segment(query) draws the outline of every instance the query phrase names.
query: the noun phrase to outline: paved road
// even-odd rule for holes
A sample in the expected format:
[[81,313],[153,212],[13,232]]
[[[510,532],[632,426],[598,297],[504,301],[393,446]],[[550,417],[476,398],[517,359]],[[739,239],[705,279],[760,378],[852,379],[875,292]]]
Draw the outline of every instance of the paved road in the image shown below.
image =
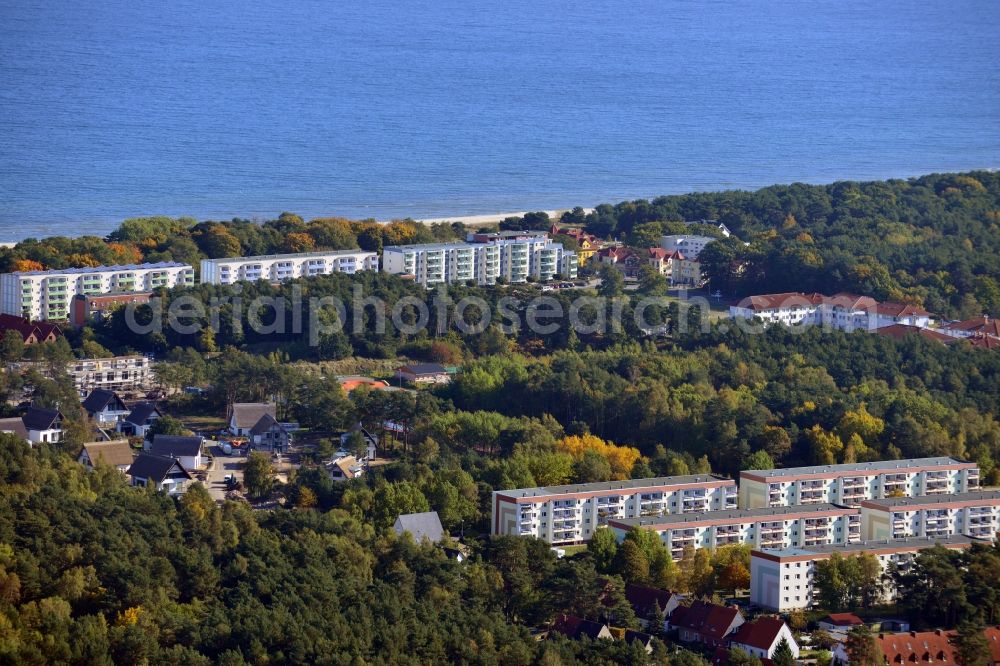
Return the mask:
[[213,465],[207,474],[206,485],[211,495],[218,501],[225,499],[226,487],[224,479],[228,474],[235,474],[237,480],[242,482],[244,457],[238,455],[226,456],[218,445],[213,444],[208,447],[213,459]]

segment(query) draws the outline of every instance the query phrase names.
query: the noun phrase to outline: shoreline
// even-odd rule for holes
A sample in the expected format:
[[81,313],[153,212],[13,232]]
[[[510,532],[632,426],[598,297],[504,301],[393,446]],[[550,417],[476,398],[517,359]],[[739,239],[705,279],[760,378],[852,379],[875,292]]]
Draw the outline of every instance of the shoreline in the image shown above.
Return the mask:
[[[556,223],[562,214],[574,209],[571,207],[558,209],[541,211],[524,211],[488,214],[457,215],[433,218],[406,218],[422,224],[434,224],[443,223],[450,224],[458,222],[468,226],[497,224],[509,217],[521,217],[530,212],[544,212]],[[583,208],[584,212],[588,214],[592,212],[594,208]],[[392,220],[378,220],[382,223],[387,223]]]

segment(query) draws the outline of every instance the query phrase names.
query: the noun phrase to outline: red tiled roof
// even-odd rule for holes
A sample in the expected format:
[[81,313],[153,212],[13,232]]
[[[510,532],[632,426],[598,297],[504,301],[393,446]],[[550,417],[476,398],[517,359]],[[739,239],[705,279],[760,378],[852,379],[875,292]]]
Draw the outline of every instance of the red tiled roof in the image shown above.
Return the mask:
[[644,616],[650,614],[653,610],[654,604],[658,605],[661,611],[665,611],[671,598],[675,595],[671,591],[631,584],[627,584],[625,591],[626,599],[637,613]]
[[852,613],[837,613],[835,614],[830,614],[821,619],[820,621],[839,626],[856,626],[864,624],[863,619]]
[[984,633],[988,641],[993,662],[1000,662],[1000,626],[984,628]]
[[926,317],[933,316],[929,312],[917,306],[891,302],[877,303],[876,310],[879,314],[895,317],[912,316],[917,316]]
[[637,254],[634,249],[623,246],[619,246],[617,247],[604,248],[598,251],[598,254],[601,258],[612,257],[617,261],[623,260],[631,256],[636,256]]
[[900,633],[890,634],[879,634],[876,639],[880,646],[888,664],[922,664],[937,663],[952,664],[956,663],[953,647],[949,639],[955,632],[938,631]]
[[968,338],[965,338],[973,347],[992,350],[995,349],[1000,348],[1000,339],[991,335],[985,335],[981,333],[978,333]]
[[651,258],[656,258],[661,260],[668,259],[677,259],[682,260],[686,257],[678,250],[670,250],[656,247],[647,248]]
[[689,630],[716,641],[721,641],[739,613],[738,608],[717,605],[700,601],[696,601],[682,613],[682,607],[677,609],[671,621],[672,625]]
[[774,643],[785,624],[781,619],[774,617],[761,617],[754,621],[742,624],[732,637],[731,642],[749,646],[767,651]]
[[876,329],[877,334],[892,338],[898,340],[904,339],[907,335],[916,334],[926,339],[940,342],[944,344],[952,344],[958,342],[961,338],[956,338],[939,332],[934,330],[910,325],[898,323]]
[[986,316],[983,316],[951,324],[945,327],[952,330],[979,333],[1000,337],[1000,320]]
[[54,324],[46,322],[32,322],[25,318],[13,315],[0,313],[0,337],[9,330],[14,330],[21,334],[22,340],[27,341],[33,332],[38,341],[43,341],[53,334],[57,337],[61,334],[61,330]]
[[755,295],[746,297],[736,305],[740,307],[748,308],[759,311],[759,310],[778,309],[792,305],[817,305],[823,302],[824,296],[818,293],[806,294],[799,292],[784,292],[786,293]]

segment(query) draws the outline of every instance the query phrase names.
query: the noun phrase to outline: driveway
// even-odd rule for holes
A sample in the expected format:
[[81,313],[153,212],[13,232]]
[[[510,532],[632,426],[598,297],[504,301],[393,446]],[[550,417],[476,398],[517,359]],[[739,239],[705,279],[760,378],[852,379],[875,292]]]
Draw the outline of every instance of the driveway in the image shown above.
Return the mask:
[[245,458],[240,455],[227,456],[222,451],[221,447],[216,444],[211,444],[208,449],[213,457],[213,464],[207,473],[206,486],[213,498],[219,501],[224,500],[227,489],[224,478],[233,473],[238,481],[242,482]]

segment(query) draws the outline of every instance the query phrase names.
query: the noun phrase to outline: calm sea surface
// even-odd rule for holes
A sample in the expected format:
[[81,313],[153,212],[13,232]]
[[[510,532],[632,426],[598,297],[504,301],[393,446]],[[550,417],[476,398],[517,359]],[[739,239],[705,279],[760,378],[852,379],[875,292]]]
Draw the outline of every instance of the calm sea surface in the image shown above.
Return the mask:
[[573,206],[683,191],[913,175],[936,171],[1000,166],[1000,2],[993,0],[842,2],[813,0],[732,2],[647,0],[625,2],[525,0],[475,4],[466,0],[264,1],[205,0],[0,0],[0,241],[54,234],[106,233],[125,217],[150,214],[191,215],[201,218],[268,217],[287,209],[304,215],[337,214],[355,217],[426,217]]

